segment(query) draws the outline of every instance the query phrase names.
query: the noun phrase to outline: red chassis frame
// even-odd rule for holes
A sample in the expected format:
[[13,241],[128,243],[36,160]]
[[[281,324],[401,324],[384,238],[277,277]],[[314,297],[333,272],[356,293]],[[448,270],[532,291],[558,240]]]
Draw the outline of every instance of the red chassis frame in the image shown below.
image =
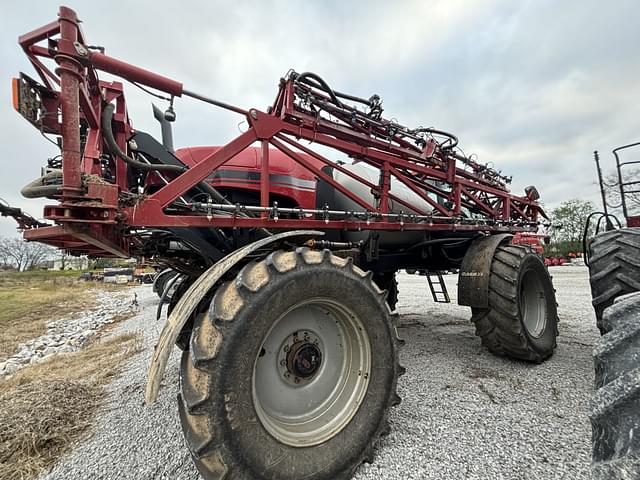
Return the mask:
[[[246,110],[203,97],[185,89],[181,83],[105,55],[104,50],[87,46],[76,13],[67,7],[60,7],[58,20],[20,37],[19,42],[47,89],[51,90],[53,109],[62,113],[43,117],[39,128],[62,137],[62,189],[58,205],[45,206],[45,217],[59,225],[29,229],[24,232],[25,238],[55,245],[76,253],[127,256],[136,239],[129,231],[151,227],[196,227],[292,229],[390,230],[513,232],[535,230],[539,214],[546,217],[538,204],[535,189],[522,196],[511,195],[502,179],[484,173],[484,167],[454,153],[430,136],[421,144],[414,145],[401,137],[380,138],[380,128],[327,119],[301,107],[294,76],[282,80],[275,102],[267,113],[254,109]],[[184,172],[174,176],[156,192],[139,200],[135,206],[119,206],[119,194],[127,189],[127,163],[115,157],[115,183],[102,180],[100,159],[105,150],[100,121],[104,104],[116,102],[113,126],[116,140],[123,151],[130,151],[127,141],[134,132],[129,121],[121,83],[100,81],[97,75],[98,69],[176,97],[189,96],[244,115],[249,125],[249,129]],[[168,214],[164,209],[239,153],[256,142],[261,144],[260,216],[253,217],[217,212],[213,214]],[[346,215],[341,218],[317,215],[302,215],[298,218],[279,218],[269,214],[269,146],[273,146],[319,178],[325,181],[362,208],[361,215]],[[330,147],[380,170],[380,184],[373,184],[299,143],[300,139]],[[318,162],[338,170],[365,185],[375,195],[375,204],[345,188],[316,166]],[[434,208],[431,212],[421,212],[389,191],[392,176]],[[399,215],[390,212],[390,199],[416,214]],[[79,125],[82,120],[88,127],[82,150]],[[481,218],[464,217],[461,213],[468,207],[479,213]],[[41,59],[52,59],[59,65],[53,73]],[[428,194],[435,195],[443,201],[436,201]],[[46,40],[47,47],[38,45]]]

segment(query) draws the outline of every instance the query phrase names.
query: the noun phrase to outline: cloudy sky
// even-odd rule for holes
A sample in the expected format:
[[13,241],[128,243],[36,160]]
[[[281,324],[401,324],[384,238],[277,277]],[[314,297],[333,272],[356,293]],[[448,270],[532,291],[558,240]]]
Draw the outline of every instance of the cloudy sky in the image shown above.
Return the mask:
[[[243,107],[266,108],[274,98],[279,78],[289,70],[313,71],[324,77],[334,88],[367,97],[376,92],[383,98],[385,114],[411,126],[432,126],[456,133],[466,154],[476,153],[483,162],[491,161],[504,172],[514,176],[513,191],[520,194],[526,185],[536,184],[549,208],[571,197],[598,201],[592,150],[601,149],[607,162],[613,162],[608,152],[615,146],[640,140],[640,4],[637,0],[599,1],[428,0],[418,1],[304,1],[134,1],[86,2],[68,0],[84,22],[84,30],[90,43],[105,46],[108,54],[177,79],[188,88]],[[19,189],[35,177],[55,148],[11,108],[9,79],[20,71],[33,72],[17,44],[17,36],[57,18],[56,1],[12,1],[0,20],[0,76],[5,93],[0,104],[0,143],[3,147],[0,197],[39,218],[42,203],[21,199]],[[226,143],[243,128],[240,117],[216,110],[189,99],[179,99],[176,108],[175,141],[178,146]],[[131,85],[127,90],[130,114],[137,128],[155,133],[158,129],[152,117],[149,98]],[[14,221],[0,217],[0,235],[15,235]]]

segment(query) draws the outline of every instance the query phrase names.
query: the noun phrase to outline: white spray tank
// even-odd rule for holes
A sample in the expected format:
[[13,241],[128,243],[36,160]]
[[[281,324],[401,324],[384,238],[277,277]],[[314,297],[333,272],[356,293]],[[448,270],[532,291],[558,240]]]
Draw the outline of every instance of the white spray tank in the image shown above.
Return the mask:
[[[390,192],[407,204],[413,206],[420,211],[413,210],[389,198],[389,210],[394,213],[416,214],[423,213],[429,214],[433,211],[433,207],[395,177],[391,176],[390,183]],[[372,205],[376,205],[376,200],[370,188],[346,174],[334,169],[333,178],[344,187]],[[405,231],[403,232],[380,232],[380,246],[389,245],[410,245],[420,242],[424,237],[423,232],[415,232]],[[375,185],[379,185],[380,175],[380,170],[361,162],[359,163],[342,165],[343,168]],[[339,210],[356,211],[363,211],[362,207],[344,195],[335,191],[334,204],[330,206]],[[368,232],[344,232],[344,238],[348,241],[354,241],[365,240],[368,236]]]

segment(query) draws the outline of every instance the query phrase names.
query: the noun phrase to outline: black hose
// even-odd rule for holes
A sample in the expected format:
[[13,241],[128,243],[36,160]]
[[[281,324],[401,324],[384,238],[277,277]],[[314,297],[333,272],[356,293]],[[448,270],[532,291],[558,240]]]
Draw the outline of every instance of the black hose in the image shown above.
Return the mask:
[[[310,72],[303,72],[297,76],[296,81],[310,85],[316,88],[319,88],[325,91],[329,95],[336,105],[337,105],[345,109],[345,105],[340,101],[335,93],[323,79],[318,75],[314,73]],[[309,81],[308,79],[316,80],[317,84]]]
[[[298,75],[297,80],[300,76],[304,76],[302,81],[308,85],[326,91],[330,94],[333,93],[337,97],[344,98],[344,99],[363,104],[371,107],[372,103],[371,99],[367,99],[335,90],[331,89],[326,82],[322,79],[316,74],[309,72],[305,72]],[[308,79],[313,79],[319,83],[315,83]]]
[[420,132],[425,133],[429,133],[443,136],[448,137],[451,143],[447,145],[443,145],[442,148],[451,149],[457,146],[459,142],[457,137],[453,134],[445,131],[432,128],[419,128],[411,132],[416,133]]
[[[188,170],[186,167],[175,165],[157,165],[140,162],[128,156],[119,146],[115,140],[112,129],[112,120],[115,108],[115,104],[109,103],[104,107],[102,117],[102,130],[103,136],[111,153],[117,156],[130,166],[146,171],[168,171],[178,173],[183,173]],[[213,187],[204,181],[197,183],[198,188],[210,195],[215,203],[232,204],[224,196]],[[272,234],[267,230],[261,227],[259,230],[263,235],[269,236]],[[245,213],[242,215],[253,217],[252,214]]]
[[455,238],[442,238],[423,241],[413,245],[406,250],[411,251],[420,248],[433,245],[442,244],[448,244],[442,247],[455,246],[460,245],[466,243],[474,239],[479,235],[475,235],[467,238],[453,237]]
[[[115,105],[111,103],[104,107],[102,117],[102,129],[103,135],[109,149],[112,153],[120,158],[129,165],[140,170],[147,171],[166,171],[180,173],[187,171],[187,168],[179,165],[157,165],[140,162],[130,157],[122,150],[115,140],[112,128],[112,121]],[[210,195],[215,202],[220,203],[230,203],[214,188],[204,181],[198,183],[198,187]]]
[[175,165],[156,165],[140,162],[128,156],[119,146],[115,139],[112,128],[112,120],[115,108],[115,104],[109,103],[104,107],[102,117],[102,130],[103,136],[111,153],[115,155],[131,166],[144,171],[167,171],[179,173],[186,171],[186,167],[183,167]]

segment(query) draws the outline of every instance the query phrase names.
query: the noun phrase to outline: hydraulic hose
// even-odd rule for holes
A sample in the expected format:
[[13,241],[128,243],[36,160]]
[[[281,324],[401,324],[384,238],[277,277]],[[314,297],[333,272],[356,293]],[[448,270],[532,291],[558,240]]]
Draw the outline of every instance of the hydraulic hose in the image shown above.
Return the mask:
[[442,238],[423,241],[413,245],[405,250],[410,251],[417,249],[425,247],[435,245],[443,244],[443,247],[462,245],[475,239],[477,235],[471,237],[465,238],[456,237],[450,238]]
[[[304,72],[299,74],[296,80],[302,83],[306,83],[317,88],[324,90],[331,98],[335,104],[339,106],[344,108],[343,104],[338,98],[335,93],[323,79],[318,75],[314,73],[310,72]],[[308,80],[309,79],[314,80],[317,84]]]
[[103,136],[111,153],[115,155],[131,166],[144,171],[160,171],[181,173],[187,170],[184,167],[173,165],[156,165],[140,162],[128,156],[119,146],[115,139],[112,128],[112,120],[115,108],[114,103],[109,103],[104,107],[102,117],[102,130]]
[[[34,180],[21,189],[21,194],[26,198],[36,198],[49,197],[60,194],[62,190],[62,170],[54,170]],[[60,183],[50,184],[44,183],[53,179],[60,179]]]
[[449,138],[450,143],[447,145],[443,145],[443,148],[448,149],[452,149],[458,145],[458,138],[454,134],[441,130],[433,128],[419,128],[413,131],[415,133],[427,133],[444,136]]
[[[120,147],[115,140],[112,128],[112,120],[115,108],[115,104],[109,103],[104,107],[102,117],[102,130],[103,136],[111,153],[117,156],[130,166],[146,171],[158,171],[182,173],[188,170],[186,167],[174,165],[157,165],[140,162],[128,156]],[[222,204],[232,204],[223,195],[205,181],[201,181],[197,185],[200,189],[210,195],[213,201]],[[263,235],[268,236],[272,234],[267,230],[262,228],[258,229]],[[246,213],[243,216],[254,216]]]
[[[188,170],[186,167],[175,165],[157,165],[140,162],[128,156],[120,147],[115,140],[112,128],[112,121],[115,105],[111,103],[104,107],[102,117],[102,130],[103,136],[111,153],[121,158],[124,162],[133,167],[145,171],[158,171],[182,173]],[[214,201],[218,203],[229,203],[215,188],[203,181],[198,184],[199,188],[211,196]]]
[[338,105],[344,107],[344,105],[336,97],[340,97],[369,106],[371,106],[371,101],[366,99],[331,89],[326,81],[316,74],[311,72],[303,72],[296,77],[296,80],[311,86],[327,92]]

